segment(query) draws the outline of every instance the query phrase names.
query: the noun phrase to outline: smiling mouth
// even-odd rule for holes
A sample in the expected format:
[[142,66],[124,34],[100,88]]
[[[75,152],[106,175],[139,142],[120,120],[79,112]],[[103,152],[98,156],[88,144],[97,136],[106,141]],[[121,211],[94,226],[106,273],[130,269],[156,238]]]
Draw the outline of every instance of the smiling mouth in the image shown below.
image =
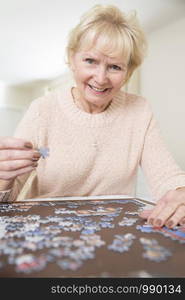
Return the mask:
[[105,92],[110,88],[106,88],[102,89],[96,87],[89,84],[87,85],[93,90],[97,92]]

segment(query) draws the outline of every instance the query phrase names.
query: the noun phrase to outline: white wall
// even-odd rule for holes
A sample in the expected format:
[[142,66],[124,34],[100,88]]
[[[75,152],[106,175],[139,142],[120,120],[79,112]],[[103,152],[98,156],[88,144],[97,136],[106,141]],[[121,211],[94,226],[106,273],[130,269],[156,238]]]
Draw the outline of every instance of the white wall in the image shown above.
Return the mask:
[[0,81],[0,136],[12,136],[16,127],[32,100],[44,94],[44,90],[45,88],[46,82],[40,82],[32,84],[19,86],[10,86]]
[[[163,28],[152,33],[148,38],[149,44],[148,56],[141,69],[140,88],[141,94],[151,102],[154,113],[157,119],[168,148],[181,168],[185,171],[185,137],[184,133],[185,125],[185,17]],[[145,181],[142,175],[139,179],[140,183],[138,186],[138,193],[142,195],[148,195],[148,191],[144,183]]]

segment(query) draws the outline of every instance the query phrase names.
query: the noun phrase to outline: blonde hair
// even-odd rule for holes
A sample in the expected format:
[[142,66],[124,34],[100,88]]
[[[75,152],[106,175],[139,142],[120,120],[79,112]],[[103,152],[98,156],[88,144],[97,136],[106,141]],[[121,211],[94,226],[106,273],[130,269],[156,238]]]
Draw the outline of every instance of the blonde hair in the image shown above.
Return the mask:
[[113,57],[122,56],[128,63],[128,69],[126,81],[129,79],[133,72],[143,61],[146,51],[146,41],[144,33],[140,26],[135,13],[127,15],[120,11],[116,6],[110,5],[96,5],[83,15],[82,16],[78,25],[70,32],[67,49],[67,53],[68,63],[70,64],[71,57],[78,51],[84,49],[90,49],[95,45],[97,50],[99,50],[106,55]]

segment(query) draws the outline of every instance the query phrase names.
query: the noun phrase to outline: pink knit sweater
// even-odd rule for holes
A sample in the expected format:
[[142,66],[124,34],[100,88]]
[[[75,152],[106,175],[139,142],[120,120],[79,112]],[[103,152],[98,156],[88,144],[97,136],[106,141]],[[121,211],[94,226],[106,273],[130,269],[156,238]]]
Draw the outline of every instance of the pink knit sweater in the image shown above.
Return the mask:
[[[33,101],[16,131],[15,136],[31,141],[35,147],[50,147],[50,156],[45,159],[40,158],[36,176],[26,198],[42,197],[73,196],[108,195],[123,194],[134,196],[138,166],[141,165],[155,201],[158,200],[166,191],[185,185],[185,173],[177,165],[166,148],[162,140],[148,101],[141,97],[131,94],[120,92],[105,112],[97,114],[89,114],[79,109],[74,103],[69,88],[62,87],[56,91]],[[15,200],[29,174],[18,177],[15,181],[10,196],[10,200]]]

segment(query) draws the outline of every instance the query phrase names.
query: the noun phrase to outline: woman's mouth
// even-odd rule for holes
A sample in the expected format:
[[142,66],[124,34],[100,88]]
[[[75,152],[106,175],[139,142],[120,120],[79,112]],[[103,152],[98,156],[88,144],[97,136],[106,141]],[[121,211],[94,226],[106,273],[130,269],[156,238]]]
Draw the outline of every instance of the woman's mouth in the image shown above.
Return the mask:
[[111,88],[100,88],[93,86],[89,84],[87,85],[94,91],[98,93],[103,93],[110,89]]

